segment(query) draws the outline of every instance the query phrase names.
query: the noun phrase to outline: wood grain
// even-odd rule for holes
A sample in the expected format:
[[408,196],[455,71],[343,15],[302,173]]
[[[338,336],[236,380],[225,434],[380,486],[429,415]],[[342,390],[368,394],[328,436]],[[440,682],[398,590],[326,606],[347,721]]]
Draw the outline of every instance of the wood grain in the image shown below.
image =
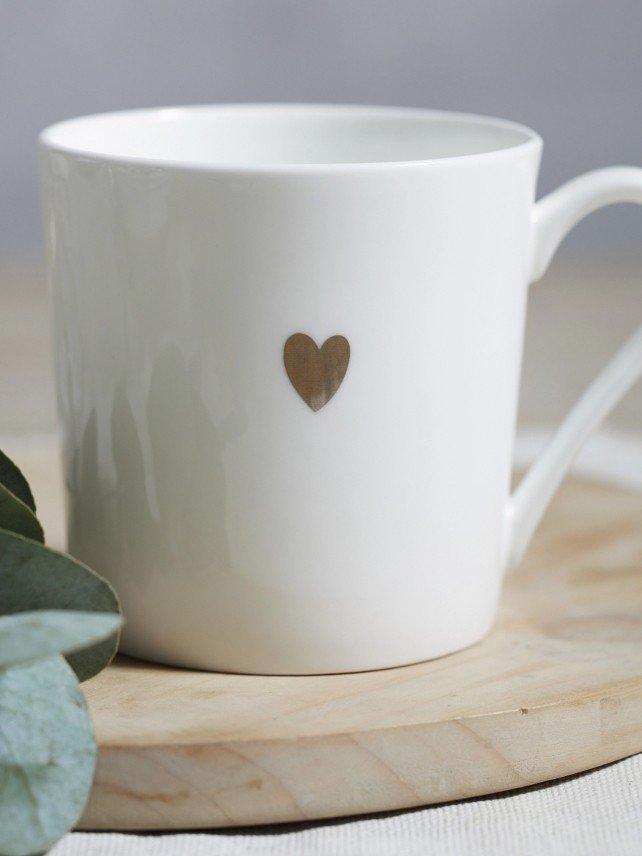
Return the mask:
[[558,496],[521,568],[507,579],[500,617],[492,633],[480,644],[452,656],[399,669],[350,675],[287,678],[226,675],[174,669],[123,659],[84,686],[96,728],[99,752],[94,788],[82,822],[83,829],[158,829],[219,827],[340,816],[433,803],[515,788],[581,771],[642,750],[642,496],[586,482],[570,482]]
[[315,412],[321,409],[335,394],[342,382],[347,370],[350,356],[350,347],[346,337],[339,335],[331,336],[319,348],[311,337],[302,333],[296,333],[288,338],[284,347],[284,363],[287,374],[294,388],[302,399]]

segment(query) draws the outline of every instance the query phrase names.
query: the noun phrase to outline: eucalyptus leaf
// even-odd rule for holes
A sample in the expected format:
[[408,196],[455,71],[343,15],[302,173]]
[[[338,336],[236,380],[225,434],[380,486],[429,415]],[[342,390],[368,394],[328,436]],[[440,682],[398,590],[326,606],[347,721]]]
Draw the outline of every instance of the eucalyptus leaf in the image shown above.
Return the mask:
[[110,636],[119,629],[122,622],[120,616],[113,613],[97,613],[66,610],[62,611],[42,610],[0,616],[0,670],[58,654],[69,654],[85,648]]
[[[84,565],[70,557],[13,533],[0,530],[0,614],[12,614],[36,610],[76,610],[90,612],[102,612],[119,613],[120,609],[116,594],[108,582]],[[67,659],[81,681],[91,677],[103,669],[115,654],[118,641],[117,631],[107,639],[71,655]]]
[[32,512],[36,513],[36,505],[30,488],[26,478],[18,467],[5,453],[0,450],[0,484],[4,485],[12,494],[30,508]]
[[46,851],[67,831],[76,824],[83,810],[91,787],[96,751],[92,726],[85,701],[73,672],[63,658],[58,656],[0,672],[0,855],[5,856],[29,856]]
[[21,534],[25,537],[40,542],[44,542],[44,534],[41,526],[33,511],[7,488],[4,484],[0,483],[0,528]]

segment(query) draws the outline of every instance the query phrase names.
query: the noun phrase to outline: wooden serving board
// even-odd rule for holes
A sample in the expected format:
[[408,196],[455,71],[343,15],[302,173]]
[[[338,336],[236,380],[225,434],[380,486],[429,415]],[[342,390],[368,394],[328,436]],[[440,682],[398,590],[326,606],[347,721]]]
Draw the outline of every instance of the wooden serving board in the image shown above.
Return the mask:
[[485,641],[459,654],[412,666],[378,672],[322,677],[257,677],[187,671],[122,659],[85,686],[100,746],[94,787],[81,826],[86,829],[167,829],[235,826],[351,815],[452,800],[520,787],[588,769],[642,750],[642,496],[590,482],[570,481],[560,492],[522,566],[506,580],[500,619]]

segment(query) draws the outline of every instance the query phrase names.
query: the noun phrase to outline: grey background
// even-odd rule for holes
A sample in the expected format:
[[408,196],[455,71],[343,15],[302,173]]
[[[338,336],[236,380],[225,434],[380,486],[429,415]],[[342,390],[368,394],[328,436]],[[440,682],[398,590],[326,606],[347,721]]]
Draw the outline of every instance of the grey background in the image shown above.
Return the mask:
[[[541,193],[583,170],[615,163],[642,164],[642,0],[309,0],[0,0],[0,259],[35,257],[41,250],[35,151],[36,134],[47,124],[79,114],[138,106],[225,101],[265,100],[382,103],[473,111],[513,118],[536,128],[546,139],[540,186]],[[562,257],[574,261],[599,252],[605,263],[636,255],[642,234],[642,219],[623,206],[596,214],[578,228],[562,249]]]

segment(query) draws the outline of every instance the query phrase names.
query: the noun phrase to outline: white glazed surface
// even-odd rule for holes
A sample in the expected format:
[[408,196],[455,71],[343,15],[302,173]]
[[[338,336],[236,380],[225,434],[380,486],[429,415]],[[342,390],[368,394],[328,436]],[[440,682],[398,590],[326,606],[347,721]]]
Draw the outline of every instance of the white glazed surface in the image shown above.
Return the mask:
[[[122,650],[132,655],[178,665],[243,672],[322,673],[394,666],[446,654],[479,640],[493,624],[506,557],[506,516],[527,287],[533,263],[533,201],[541,145],[537,135],[508,123],[447,114],[377,108],[239,107],[149,111],[66,122],[43,135],[42,184],[56,323],[59,399],[64,428],[70,550],[114,582],[127,615]],[[283,343],[294,332],[308,333],[319,344],[336,333],[348,338],[352,354],[344,381],[332,400],[316,414],[297,396],[283,368]]]

